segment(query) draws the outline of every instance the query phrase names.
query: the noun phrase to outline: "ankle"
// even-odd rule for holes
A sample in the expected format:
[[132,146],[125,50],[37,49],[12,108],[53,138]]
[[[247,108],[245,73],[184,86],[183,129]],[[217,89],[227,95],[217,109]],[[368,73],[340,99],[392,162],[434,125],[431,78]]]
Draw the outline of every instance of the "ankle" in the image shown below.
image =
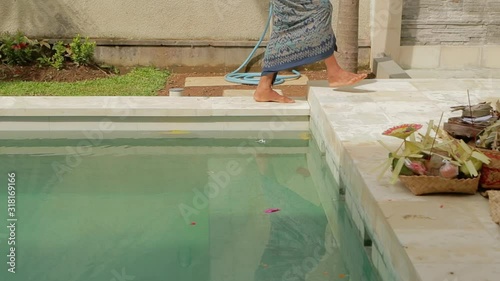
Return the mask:
[[272,86],[270,85],[264,84],[260,84],[258,85],[256,90],[261,91],[270,91],[272,90]]

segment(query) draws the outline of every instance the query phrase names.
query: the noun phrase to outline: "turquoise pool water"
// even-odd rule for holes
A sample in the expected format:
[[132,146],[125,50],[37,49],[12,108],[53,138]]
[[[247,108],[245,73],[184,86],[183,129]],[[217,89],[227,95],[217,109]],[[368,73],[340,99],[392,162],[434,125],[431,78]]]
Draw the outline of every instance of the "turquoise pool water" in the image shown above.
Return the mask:
[[[103,140],[98,143],[81,140],[0,140],[0,222],[8,227],[0,227],[0,280],[25,281],[160,281],[261,281],[378,280],[361,239],[338,192],[338,187],[323,163],[316,161],[322,155],[306,140],[277,140],[262,142],[251,140],[176,139],[125,139]],[[331,205],[324,209],[325,202]]]

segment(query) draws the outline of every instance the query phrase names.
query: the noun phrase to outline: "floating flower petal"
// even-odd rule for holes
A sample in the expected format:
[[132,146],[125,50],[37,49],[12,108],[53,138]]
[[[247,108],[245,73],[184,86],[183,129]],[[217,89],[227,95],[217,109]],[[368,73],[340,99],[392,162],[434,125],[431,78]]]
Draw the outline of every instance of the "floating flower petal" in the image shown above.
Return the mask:
[[268,208],[270,209],[266,209],[265,212],[266,213],[272,213],[280,211],[280,209],[278,208]]

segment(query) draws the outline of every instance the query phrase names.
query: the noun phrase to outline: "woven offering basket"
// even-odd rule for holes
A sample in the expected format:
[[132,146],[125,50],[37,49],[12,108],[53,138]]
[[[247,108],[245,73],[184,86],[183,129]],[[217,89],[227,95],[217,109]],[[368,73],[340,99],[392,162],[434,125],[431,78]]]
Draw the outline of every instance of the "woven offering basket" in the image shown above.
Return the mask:
[[492,218],[495,223],[500,224],[500,191],[493,191],[491,189],[488,193],[490,209],[490,213]]
[[500,189],[500,151],[493,150],[489,150],[481,149],[481,152],[485,154],[485,155],[491,159],[490,164],[485,164],[482,166],[480,183],[481,187],[489,189]]
[[452,193],[475,194],[477,191],[480,177],[471,178],[463,179],[449,179],[437,176],[399,176],[400,181],[415,195],[420,195],[438,193]]

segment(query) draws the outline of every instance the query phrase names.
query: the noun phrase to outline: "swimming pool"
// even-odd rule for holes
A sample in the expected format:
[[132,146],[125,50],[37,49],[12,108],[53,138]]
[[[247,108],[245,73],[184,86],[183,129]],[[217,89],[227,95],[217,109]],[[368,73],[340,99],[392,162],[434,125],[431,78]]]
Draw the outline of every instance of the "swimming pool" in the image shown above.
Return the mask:
[[[145,280],[205,281],[243,280],[379,280],[368,257],[369,251],[354,224],[337,185],[312,140],[299,139],[275,140],[243,139],[190,139],[176,138],[134,139],[106,139],[93,143],[80,139],[62,139],[0,140],[0,179],[5,188],[12,177],[16,184],[14,197],[3,187],[0,193],[0,220],[8,225],[15,222],[15,231],[3,227],[0,233],[0,253],[6,267],[0,273],[1,280],[43,281],[72,280],[120,281]],[[15,274],[8,272],[11,253],[8,242],[15,240]],[[15,216],[9,217],[6,211],[9,198],[14,200]]]

